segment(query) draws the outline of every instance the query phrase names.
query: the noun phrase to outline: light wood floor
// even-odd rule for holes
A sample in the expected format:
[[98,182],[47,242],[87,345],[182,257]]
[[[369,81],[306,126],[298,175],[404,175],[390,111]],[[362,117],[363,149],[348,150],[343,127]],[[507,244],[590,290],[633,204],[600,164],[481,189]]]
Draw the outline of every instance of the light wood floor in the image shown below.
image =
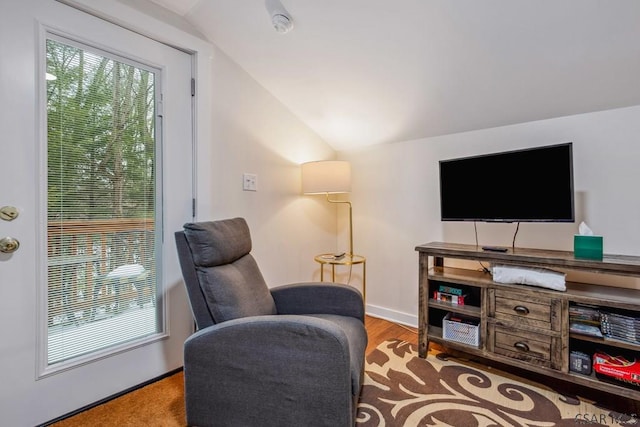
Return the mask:
[[369,340],[366,352],[367,354],[380,344],[386,340],[396,338],[408,341],[417,344],[418,338],[418,333],[416,328],[407,327],[381,319],[370,316],[366,316],[365,321],[365,326],[367,330]]

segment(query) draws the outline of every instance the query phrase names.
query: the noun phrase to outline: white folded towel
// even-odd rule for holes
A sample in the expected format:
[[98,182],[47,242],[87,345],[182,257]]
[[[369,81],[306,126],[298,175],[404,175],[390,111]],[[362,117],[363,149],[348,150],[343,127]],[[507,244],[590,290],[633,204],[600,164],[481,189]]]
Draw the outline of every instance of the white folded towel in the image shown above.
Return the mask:
[[493,280],[498,283],[523,284],[547,288],[559,291],[566,291],[566,274],[562,272],[541,268],[517,267],[513,266],[495,265],[492,268]]

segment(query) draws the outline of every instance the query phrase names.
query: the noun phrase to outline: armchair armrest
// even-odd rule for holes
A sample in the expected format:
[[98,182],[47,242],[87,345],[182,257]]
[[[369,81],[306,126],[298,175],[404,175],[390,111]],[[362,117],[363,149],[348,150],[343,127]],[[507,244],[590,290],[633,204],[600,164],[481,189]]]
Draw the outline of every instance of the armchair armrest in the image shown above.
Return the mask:
[[364,304],[361,292],[353,287],[337,283],[321,282],[310,282],[291,284],[272,288],[271,292],[279,314],[333,314],[354,317],[364,322]]
[[[328,320],[313,317],[289,315],[251,317],[231,320],[202,329],[187,339],[184,349],[185,391],[189,425],[209,425],[212,420],[223,420],[228,425],[314,425],[319,419],[332,418],[327,425],[344,426],[353,425],[349,410],[353,396],[348,338],[340,328]],[[332,408],[329,414],[325,408]]]

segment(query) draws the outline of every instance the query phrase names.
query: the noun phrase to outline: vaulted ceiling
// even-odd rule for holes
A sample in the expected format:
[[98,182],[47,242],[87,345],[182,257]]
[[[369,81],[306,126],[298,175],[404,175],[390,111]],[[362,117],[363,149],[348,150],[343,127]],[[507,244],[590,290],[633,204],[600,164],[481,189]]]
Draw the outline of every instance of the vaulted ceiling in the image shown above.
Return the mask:
[[280,0],[293,19],[294,29],[283,35],[274,31],[264,0],[152,0],[183,17],[236,62],[304,122],[338,151],[374,144],[408,140],[640,104],[640,0]]

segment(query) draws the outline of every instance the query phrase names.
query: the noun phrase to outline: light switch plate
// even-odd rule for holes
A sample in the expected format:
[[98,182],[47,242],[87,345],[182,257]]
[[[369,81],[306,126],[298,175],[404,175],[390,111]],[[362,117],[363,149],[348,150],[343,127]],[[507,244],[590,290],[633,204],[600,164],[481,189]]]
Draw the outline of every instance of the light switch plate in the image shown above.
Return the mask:
[[257,174],[245,173],[243,175],[243,191],[257,191]]

